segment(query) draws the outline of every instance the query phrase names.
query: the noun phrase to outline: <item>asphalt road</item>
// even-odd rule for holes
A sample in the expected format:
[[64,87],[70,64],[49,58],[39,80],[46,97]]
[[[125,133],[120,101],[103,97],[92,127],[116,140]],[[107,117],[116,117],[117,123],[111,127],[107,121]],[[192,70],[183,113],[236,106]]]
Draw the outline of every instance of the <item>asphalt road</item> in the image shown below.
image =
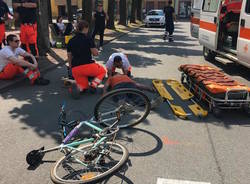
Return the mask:
[[[216,118],[210,113],[207,118],[203,119],[192,117],[188,120],[183,120],[175,117],[166,103],[163,103],[148,116],[147,120],[132,129],[122,131],[121,135],[124,139],[119,141],[128,147],[130,154],[130,161],[123,170],[102,183],[145,184],[154,184],[159,183],[175,184],[179,180],[203,182],[214,184],[250,184],[250,178],[250,128],[250,119],[241,111],[224,111],[221,118]],[[68,109],[82,110],[87,117],[93,115],[93,107],[101,94],[84,94],[79,101],[70,98],[60,79],[66,74],[66,68],[62,66],[46,74],[45,77],[51,79],[51,84],[45,87],[41,86],[30,86],[27,81],[0,95],[0,115],[1,119],[0,138],[0,183],[41,184],[52,183],[49,176],[51,165],[63,154],[56,152],[46,155],[42,164],[37,168],[29,168],[25,161],[25,156],[30,150],[45,146],[46,148],[58,145],[60,141],[57,122],[60,104],[65,101]],[[188,63],[197,64],[207,64],[218,67],[234,78],[250,86],[249,70],[240,66],[225,66],[216,62],[208,63],[202,58],[202,48],[196,40],[190,37],[188,22],[180,22],[176,24],[175,42],[171,44],[162,40],[163,29],[157,28],[141,28],[106,45],[100,56],[96,58],[100,63],[105,63],[111,53],[118,51],[122,51],[126,53],[133,67],[132,72],[136,80],[145,84],[151,85],[152,79],[180,79],[179,65]],[[167,179],[160,183],[159,178]]]

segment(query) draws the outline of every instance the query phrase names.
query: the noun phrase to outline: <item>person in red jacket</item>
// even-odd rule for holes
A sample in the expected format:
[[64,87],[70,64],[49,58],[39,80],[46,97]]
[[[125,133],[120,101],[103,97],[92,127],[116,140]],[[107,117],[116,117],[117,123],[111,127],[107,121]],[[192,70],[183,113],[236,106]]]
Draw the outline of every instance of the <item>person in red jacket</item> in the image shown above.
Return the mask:
[[150,92],[154,92],[154,90],[153,88],[139,83],[134,81],[130,77],[125,74],[115,73],[114,75],[109,77],[104,86],[103,94],[104,92],[104,94],[108,91],[117,89],[128,88],[132,88],[136,89],[145,90]]
[[8,19],[8,14],[10,13],[9,9],[7,5],[4,1],[0,0],[0,50],[2,47],[2,43],[4,39],[5,41],[5,20]]

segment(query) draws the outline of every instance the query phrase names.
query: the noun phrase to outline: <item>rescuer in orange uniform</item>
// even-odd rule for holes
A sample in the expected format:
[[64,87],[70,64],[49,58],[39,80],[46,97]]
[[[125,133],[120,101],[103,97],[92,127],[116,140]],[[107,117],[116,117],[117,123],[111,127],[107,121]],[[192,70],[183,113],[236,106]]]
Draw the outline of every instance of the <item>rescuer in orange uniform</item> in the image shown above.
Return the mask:
[[95,46],[95,44],[93,40],[89,35],[88,37],[89,26],[88,22],[84,21],[79,21],[77,25],[77,33],[69,42],[67,46],[67,50],[68,56],[69,67],[72,68],[72,73],[74,78],[76,82],[76,85],[73,85],[71,89],[72,95],[76,92],[76,94],[86,90],[89,88],[89,84],[88,79],[90,77],[94,77],[90,85],[90,91],[95,92],[97,87],[102,81],[106,73],[106,71],[103,66],[102,66],[98,64],[92,59],[92,55],[96,56],[98,55],[98,51]]
[[13,2],[13,7],[16,11],[20,20],[21,23],[20,32],[21,48],[32,53],[32,55],[37,56],[38,56],[37,41],[37,16],[36,12],[37,6],[37,0],[16,0],[14,1]]
[[[19,40],[16,35],[11,34],[7,36],[7,46],[0,50],[0,79],[8,80],[13,79],[16,75],[20,74],[24,74],[30,80],[31,84],[44,85],[45,85],[49,84],[49,80],[42,78],[38,69],[38,65],[36,60],[34,56],[19,47]],[[22,58],[18,57],[20,56],[24,57]]]

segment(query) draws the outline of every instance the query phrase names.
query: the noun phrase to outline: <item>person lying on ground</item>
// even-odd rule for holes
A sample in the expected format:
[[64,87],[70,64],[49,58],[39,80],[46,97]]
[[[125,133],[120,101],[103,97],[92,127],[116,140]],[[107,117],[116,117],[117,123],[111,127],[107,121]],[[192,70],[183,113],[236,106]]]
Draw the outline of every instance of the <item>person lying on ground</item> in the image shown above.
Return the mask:
[[145,90],[151,92],[155,92],[154,88],[150,87],[140,83],[136,82],[126,75],[125,74],[115,73],[113,76],[109,77],[107,81],[105,83],[103,93],[104,94],[108,91],[114,90],[117,89],[128,88],[132,88],[141,90]]
[[[95,46],[94,42],[92,38],[88,36],[89,26],[88,22],[83,20],[82,20],[78,22],[77,27],[77,32],[75,36],[70,40],[67,46],[67,50],[69,67],[72,69],[72,73],[74,78],[76,82],[76,85],[73,85],[71,89],[70,87],[70,92],[73,94],[77,94],[76,96],[82,92],[86,91],[88,88],[92,93],[96,92],[96,90],[97,86],[101,83],[103,79],[106,74],[106,72],[105,68],[101,65],[97,63],[92,59],[92,55],[95,56],[99,55],[98,51]],[[93,77],[94,78],[89,85],[88,79],[89,77]]]
[[[49,84],[49,80],[42,78],[38,69],[38,64],[34,56],[21,48],[19,46],[20,41],[16,35],[12,34],[11,34],[7,36],[7,46],[4,47],[0,52],[0,79],[7,80],[13,79],[16,75],[20,74],[24,74],[30,80],[31,84],[43,85],[47,85]],[[18,56],[22,56],[24,58],[22,58]]]

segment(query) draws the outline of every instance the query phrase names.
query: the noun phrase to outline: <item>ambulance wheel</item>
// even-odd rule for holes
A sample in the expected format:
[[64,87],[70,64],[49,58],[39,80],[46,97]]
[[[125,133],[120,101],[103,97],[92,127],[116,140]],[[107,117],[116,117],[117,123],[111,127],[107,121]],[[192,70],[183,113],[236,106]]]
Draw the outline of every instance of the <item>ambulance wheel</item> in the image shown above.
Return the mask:
[[181,75],[181,83],[184,84],[185,77],[183,73]]
[[222,117],[221,116],[221,109],[220,109],[217,107],[213,107],[212,110],[213,113],[216,118]]
[[203,55],[205,59],[205,60],[209,61],[213,61],[215,59],[216,53],[212,51],[205,47],[203,47]]
[[244,107],[244,111],[246,112],[247,116],[249,116],[250,118],[250,104],[245,106]]

